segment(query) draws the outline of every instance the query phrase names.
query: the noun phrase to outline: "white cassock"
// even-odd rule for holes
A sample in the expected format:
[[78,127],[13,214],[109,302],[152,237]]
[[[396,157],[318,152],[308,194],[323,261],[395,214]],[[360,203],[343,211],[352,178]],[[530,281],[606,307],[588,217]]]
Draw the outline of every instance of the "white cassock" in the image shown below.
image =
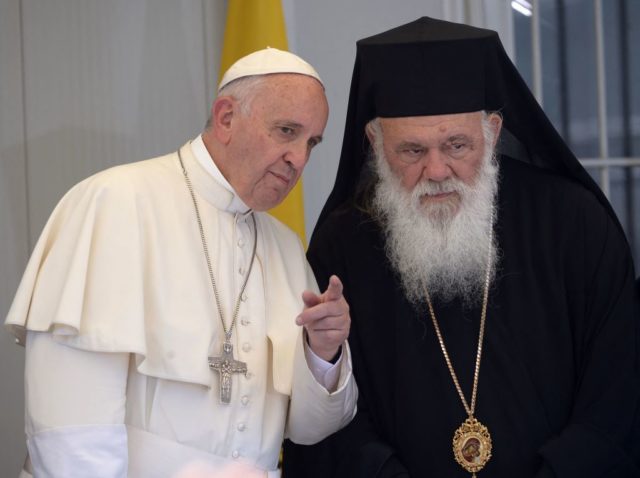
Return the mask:
[[200,463],[222,473],[237,464],[250,467],[261,476],[277,476],[277,463],[283,435],[300,444],[313,444],[346,425],[354,417],[358,390],[352,375],[348,346],[334,367],[314,356],[303,342],[301,329],[293,322],[303,307],[301,291],[318,289],[296,234],[267,214],[249,211],[214,165],[199,136],[180,150],[195,191],[227,327],[249,264],[253,245],[253,214],[257,225],[257,253],[239,309],[238,320],[232,336],[235,359],[247,362],[248,374],[233,374],[231,404],[220,404],[219,374],[209,369],[207,357],[220,355],[224,335],[215,303],[193,204],[176,154],[108,169],[79,183],[66,194],[52,214],[36,246],[5,323],[27,348],[25,372],[27,445],[36,477],[175,477],[189,464]]

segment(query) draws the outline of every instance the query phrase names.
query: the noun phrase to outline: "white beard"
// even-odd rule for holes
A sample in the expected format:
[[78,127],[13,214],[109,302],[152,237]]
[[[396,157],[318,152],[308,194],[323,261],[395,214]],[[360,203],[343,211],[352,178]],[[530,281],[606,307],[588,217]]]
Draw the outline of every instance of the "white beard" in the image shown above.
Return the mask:
[[[428,180],[417,184],[412,191],[407,191],[401,184],[400,179],[391,171],[381,147],[374,148],[381,154],[375,154],[375,168],[379,181],[375,189],[372,206],[384,226],[387,255],[392,265],[400,274],[402,285],[409,300],[416,305],[424,304],[426,290],[432,298],[437,297],[446,302],[458,296],[467,307],[481,302],[488,269],[492,279],[497,261],[497,251],[491,233],[495,218],[498,169],[493,149],[488,145],[474,184],[470,186],[455,178],[438,183]],[[460,197],[459,201],[422,205],[420,199],[423,194],[456,191]]]

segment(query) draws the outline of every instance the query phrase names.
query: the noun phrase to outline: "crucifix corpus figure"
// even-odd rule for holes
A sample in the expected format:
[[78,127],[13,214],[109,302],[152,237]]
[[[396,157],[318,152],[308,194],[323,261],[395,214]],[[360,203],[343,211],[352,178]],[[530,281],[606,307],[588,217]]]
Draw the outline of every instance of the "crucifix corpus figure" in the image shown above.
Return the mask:
[[232,384],[232,374],[238,373],[247,374],[247,367],[246,363],[238,360],[235,360],[233,356],[233,345],[227,342],[223,343],[223,350],[220,356],[208,358],[209,367],[219,373],[220,377],[220,401],[223,403],[230,403]]

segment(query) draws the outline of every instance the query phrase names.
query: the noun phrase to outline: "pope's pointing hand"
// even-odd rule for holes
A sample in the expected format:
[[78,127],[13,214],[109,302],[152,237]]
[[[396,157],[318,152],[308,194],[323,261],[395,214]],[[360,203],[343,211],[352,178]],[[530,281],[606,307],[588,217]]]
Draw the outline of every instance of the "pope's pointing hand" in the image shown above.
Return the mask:
[[305,305],[303,312],[296,319],[296,323],[305,327],[308,335],[310,347],[316,355],[327,361],[333,359],[340,347],[347,338],[349,333],[350,325],[349,307],[342,293],[343,286],[339,278],[334,275],[330,277],[329,284],[326,291],[319,295],[307,290],[301,295]]

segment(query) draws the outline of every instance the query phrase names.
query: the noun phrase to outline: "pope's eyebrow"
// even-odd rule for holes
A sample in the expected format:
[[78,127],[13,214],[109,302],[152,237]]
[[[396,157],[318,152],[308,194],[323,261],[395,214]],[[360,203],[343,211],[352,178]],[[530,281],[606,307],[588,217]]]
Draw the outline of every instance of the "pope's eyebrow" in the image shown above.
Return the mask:
[[[305,127],[300,123],[294,121],[288,120],[277,120],[273,123],[275,123],[275,127],[280,128],[285,127],[290,128],[297,131]],[[318,135],[310,138],[310,140],[315,141],[316,145],[323,141],[323,135]]]
[[300,129],[303,125],[294,121],[286,120],[275,120],[274,123],[275,127],[287,127],[293,129]]

